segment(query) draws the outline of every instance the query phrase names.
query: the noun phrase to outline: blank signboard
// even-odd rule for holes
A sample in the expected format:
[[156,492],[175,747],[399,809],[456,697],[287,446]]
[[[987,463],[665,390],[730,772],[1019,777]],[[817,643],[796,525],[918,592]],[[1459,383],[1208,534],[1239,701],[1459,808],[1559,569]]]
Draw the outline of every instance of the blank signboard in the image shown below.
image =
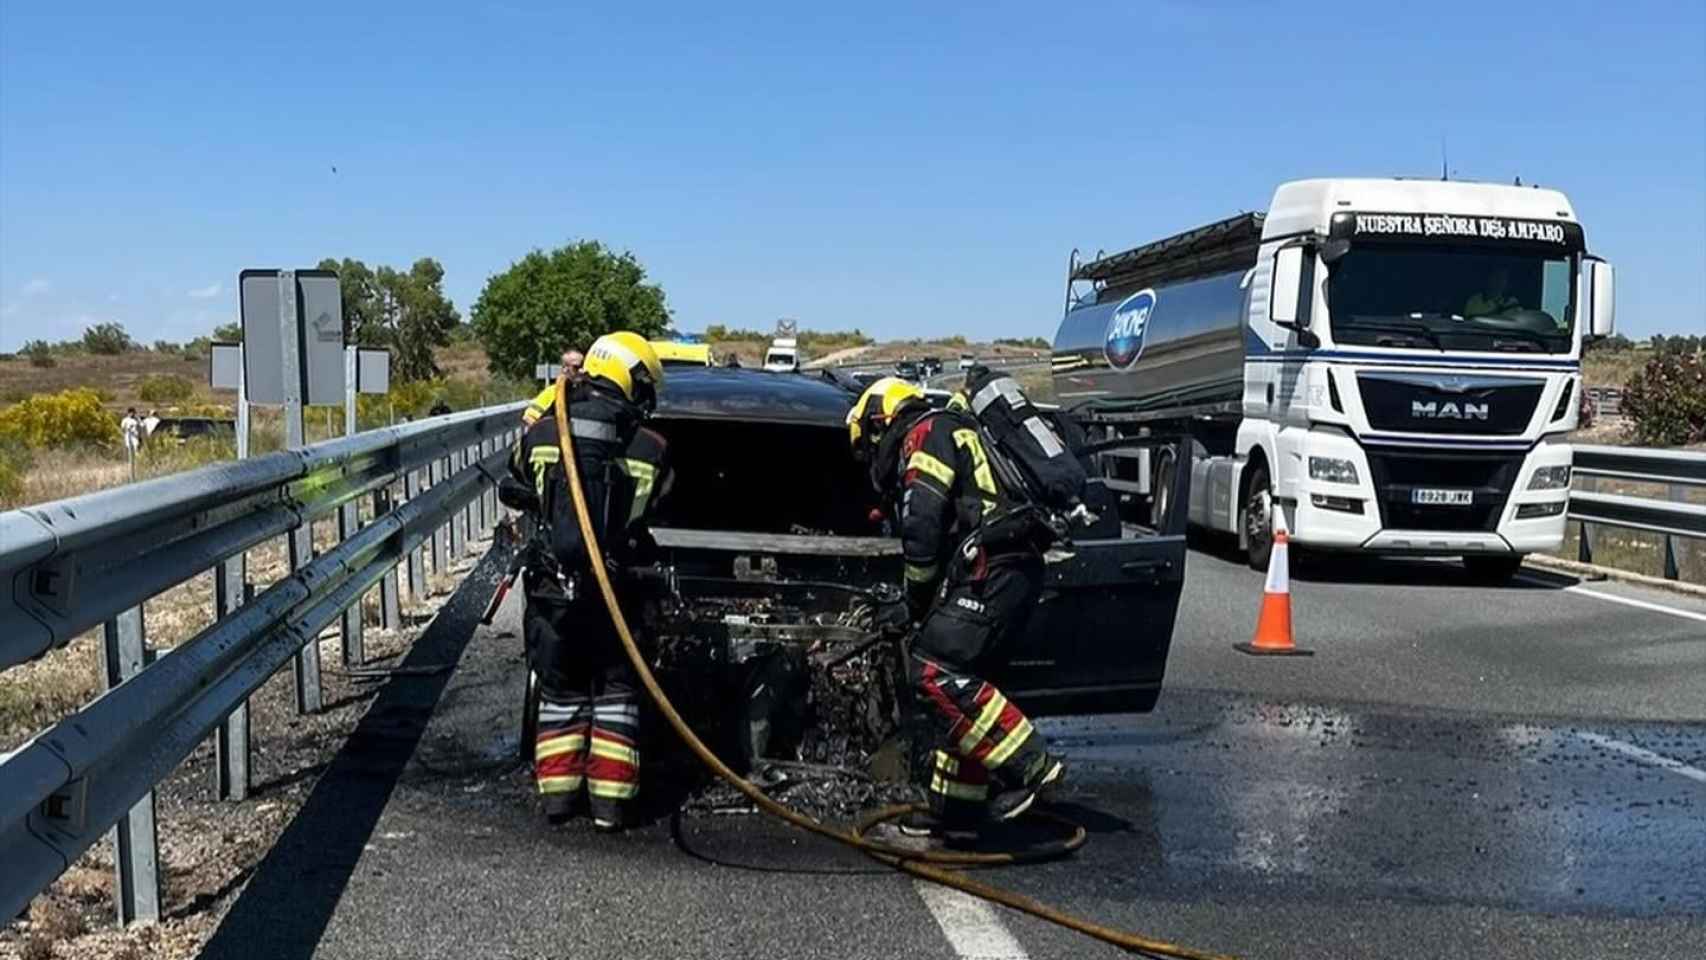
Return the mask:
[[374,394],[383,394],[389,391],[389,350],[357,348],[357,388],[359,393]]
[[242,358],[242,348],[240,344],[215,342],[210,345],[210,361],[209,384],[212,389],[221,390],[237,390],[240,385]]

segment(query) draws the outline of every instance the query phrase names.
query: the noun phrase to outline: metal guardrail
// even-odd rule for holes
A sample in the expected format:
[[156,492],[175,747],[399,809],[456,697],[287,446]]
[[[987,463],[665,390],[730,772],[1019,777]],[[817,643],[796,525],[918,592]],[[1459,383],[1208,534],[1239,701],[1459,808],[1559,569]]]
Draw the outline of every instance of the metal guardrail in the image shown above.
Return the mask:
[[[319,636],[325,627],[340,619],[345,663],[363,660],[361,598],[378,588],[382,625],[398,626],[397,567],[406,564],[411,596],[425,595],[424,553],[441,573],[466,547],[468,533],[498,516],[493,484],[519,426],[519,403],[417,422],[0,514],[0,671],[35,658],[102,624],[105,693],[0,760],[0,917],[13,917],[103,835],[114,830],[119,920],[159,919],[161,898],[152,790],[211,734],[217,734],[220,796],[237,801],[249,793],[247,698],[286,664],[294,664],[298,710],[320,709]],[[168,652],[150,652],[145,643],[144,601],[211,569],[216,578],[215,622]],[[245,585],[244,552],[280,535],[289,538],[290,574],[251,598]],[[309,523],[337,511],[341,542],[313,557]],[[374,500],[373,521],[359,525],[359,497]]]
[[1603,417],[1621,417],[1621,409],[1622,389],[1615,387],[1588,387],[1585,392],[1594,405],[1594,409],[1597,415]]
[[[1593,563],[1593,548],[1589,524],[1612,526],[1663,534],[1665,578],[1680,578],[1675,541],[1676,537],[1706,539],[1706,505],[1683,501],[1686,487],[1706,487],[1706,453],[1642,448],[1578,445],[1573,448],[1574,474],[1584,484],[1571,492],[1567,516],[1580,524],[1578,556],[1582,562]],[[1666,485],[1668,501],[1611,493],[1602,493],[1592,489],[1602,479]]]

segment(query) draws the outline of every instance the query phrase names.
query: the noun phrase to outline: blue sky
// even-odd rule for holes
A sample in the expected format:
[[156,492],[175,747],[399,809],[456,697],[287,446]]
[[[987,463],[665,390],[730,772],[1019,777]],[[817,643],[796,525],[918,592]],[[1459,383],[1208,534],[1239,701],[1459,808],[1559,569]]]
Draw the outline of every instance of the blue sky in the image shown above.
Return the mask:
[[1437,174],[1442,135],[1460,177],[1554,185],[1571,195],[1593,249],[1619,265],[1619,319],[1628,334],[1706,331],[1706,3],[1154,3],[813,5],[531,4],[0,4],[0,350],[116,319],[140,339],[187,339],[235,316],[234,276],[250,266],[307,266],[327,255],[398,265],[429,255],[444,262],[450,294],[466,315],[486,278],[531,249],[588,237],[633,251],[664,287],[680,326],[765,326],[787,314],[814,328],[859,327],[876,334],[1053,335],[1068,250],[1125,247],[1267,203],[1277,182],[1303,176]]

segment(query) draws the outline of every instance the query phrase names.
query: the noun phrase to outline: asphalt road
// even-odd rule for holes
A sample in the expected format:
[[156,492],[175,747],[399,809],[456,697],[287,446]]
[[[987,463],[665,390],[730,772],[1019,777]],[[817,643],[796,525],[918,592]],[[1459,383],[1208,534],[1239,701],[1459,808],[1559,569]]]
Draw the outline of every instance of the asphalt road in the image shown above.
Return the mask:
[[[1314,658],[1254,660],[1231,651],[1253,626],[1261,577],[1211,550],[1194,550],[1165,692],[1155,714],[1044,722],[1074,768],[1061,807],[1091,830],[1090,845],[1068,862],[988,872],[983,877],[1117,927],[1247,957],[1697,958],[1706,955],[1706,604],[1667,594],[1532,573],[1507,588],[1477,586],[1446,563],[1359,561],[1294,572],[1296,636]],[[622,838],[542,826],[513,755],[522,672],[514,600],[494,628],[468,631],[486,587],[474,581],[409,657],[411,664],[458,664],[453,673],[390,683],[292,828],[256,872],[204,957],[1114,957],[1122,954],[1040,922],[924,886],[755,816],[666,816]]]

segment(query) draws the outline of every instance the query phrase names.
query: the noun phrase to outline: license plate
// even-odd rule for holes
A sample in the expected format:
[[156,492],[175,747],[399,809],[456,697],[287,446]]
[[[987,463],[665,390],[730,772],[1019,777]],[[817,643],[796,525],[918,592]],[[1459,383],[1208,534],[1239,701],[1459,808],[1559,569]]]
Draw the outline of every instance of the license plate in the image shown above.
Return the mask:
[[1420,505],[1436,505],[1469,506],[1473,504],[1473,490],[1468,490],[1416,488],[1412,490],[1412,503]]

